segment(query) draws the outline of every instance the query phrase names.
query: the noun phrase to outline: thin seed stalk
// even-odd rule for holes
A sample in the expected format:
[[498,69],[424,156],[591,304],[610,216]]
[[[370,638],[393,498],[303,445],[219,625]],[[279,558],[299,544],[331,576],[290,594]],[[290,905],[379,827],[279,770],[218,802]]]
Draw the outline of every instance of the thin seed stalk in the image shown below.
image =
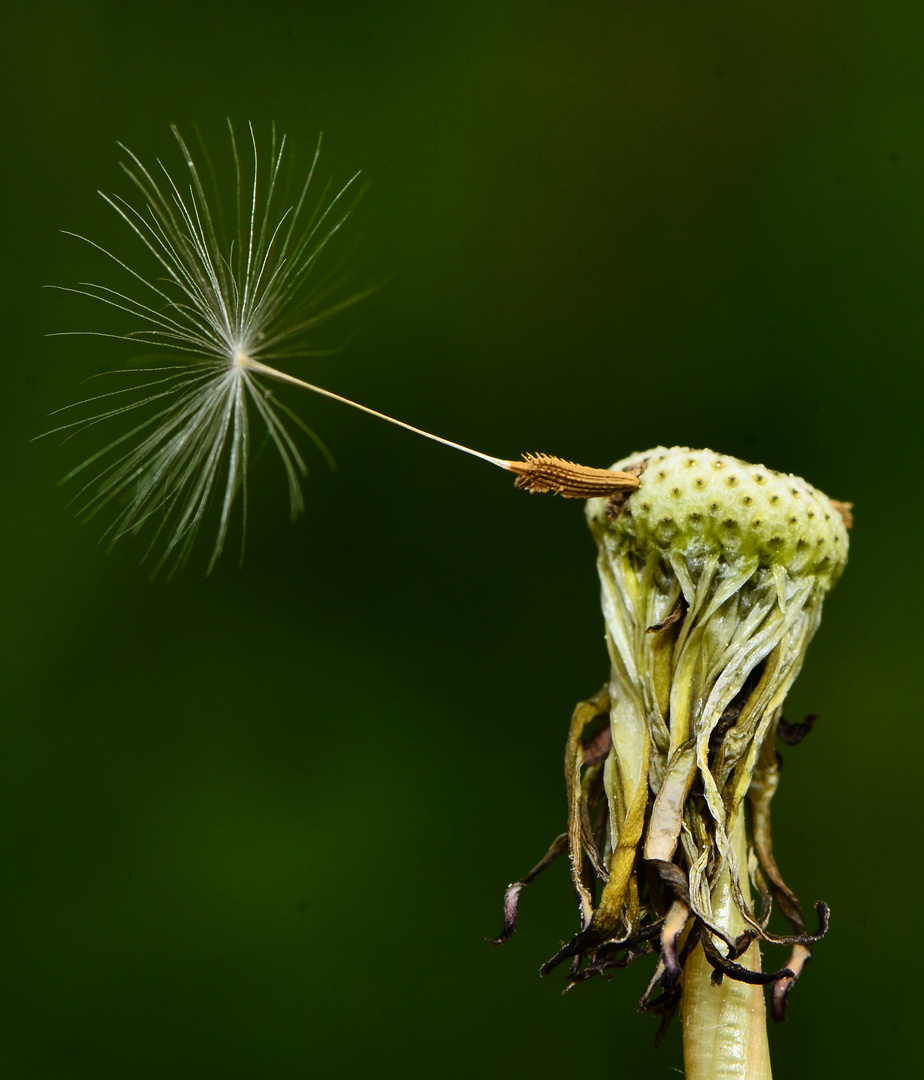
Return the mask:
[[[687,961],[683,973],[681,1006],[686,1080],[772,1080],[763,987],[725,978],[718,987],[712,984],[713,969],[706,958],[702,945],[698,945]],[[746,928],[732,896],[730,875],[727,867],[720,877],[712,894],[712,907],[716,921],[736,935]],[[740,814],[730,837],[740,866],[747,866],[747,849],[744,814]],[[756,940],[737,962],[754,971],[762,970],[759,945]],[[751,898],[746,874],[741,876],[741,887],[746,901],[750,904]]]

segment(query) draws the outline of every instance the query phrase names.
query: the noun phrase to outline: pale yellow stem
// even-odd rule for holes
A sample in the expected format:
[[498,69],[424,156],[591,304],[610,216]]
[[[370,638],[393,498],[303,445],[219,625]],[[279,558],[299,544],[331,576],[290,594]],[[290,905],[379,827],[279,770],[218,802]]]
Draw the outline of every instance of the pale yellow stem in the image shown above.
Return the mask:
[[[763,987],[732,980],[726,976],[718,988],[710,983],[713,969],[708,962],[701,946],[697,946],[684,967],[682,1005],[685,1072],[687,1080],[771,1080],[771,1074]],[[735,905],[731,892],[729,873],[727,868],[720,878],[712,898],[715,922],[736,936],[746,927]],[[740,867],[747,867],[747,853],[744,817],[741,813],[731,838]],[[753,970],[760,970],[759,944],[755,941],[737,962]],[[742,874],[742,889],[746,899],[750,901],[746,874]]]

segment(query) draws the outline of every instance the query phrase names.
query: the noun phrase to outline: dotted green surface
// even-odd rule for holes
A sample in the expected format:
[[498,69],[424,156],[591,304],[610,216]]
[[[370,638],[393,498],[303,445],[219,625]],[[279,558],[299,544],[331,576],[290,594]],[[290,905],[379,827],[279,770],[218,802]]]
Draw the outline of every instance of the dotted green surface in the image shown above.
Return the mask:
[[840,574],[847,560],[848,535],[841,516],[825,495],[797,476],[785,474],[708,450],[660,447],[630,456],[613,465],[614,472],[644,465],[638,488],[614,520],[608,513],[605,498],[588,502],[588,516],[595,531],[603,531],[637,548],[656,546],[684,553],[688,558],[697,559],[718,551],[728,561],[756,556],[761,566],[783,565],[793,575],[816,574],[830,587]]

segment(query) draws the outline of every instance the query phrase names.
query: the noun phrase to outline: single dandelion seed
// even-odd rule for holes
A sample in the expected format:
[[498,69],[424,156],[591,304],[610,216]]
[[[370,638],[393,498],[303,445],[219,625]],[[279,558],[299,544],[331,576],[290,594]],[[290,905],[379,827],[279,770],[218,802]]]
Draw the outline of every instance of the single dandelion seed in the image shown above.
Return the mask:
[[308,468],[289,426],[299,426],[331,462],[322,440],[266,388],[263,380],[281,381],[340,402],[513,472],[518,485],[532,491],[555,491],[574,498],[620,490],[620,477],[539,454],[513,463],[443,439],[282,371],[275,365],[291,357],[318,355],[305,347],[305,336],[360,296],[330,304],[330,281],[315,282],[315,268],[328,244],[344,223],[355,200],[358,174],[332,196],[328,188],[313,192],[321,140],[307,175],[293,202],[286,204],[280,195],[287,140],[272,131],[267,159],[262,161],[252,126],[248,128],[248,150],[243,153],[229,121],[236,196],[230,214],[219,198],[208,199],[203,173],[177,127],[171,128],[185,162],[185,173],[178,177],[161,162],[151,171],[126,147],[123,169],[137,191],[134,202],[117,195],[102,195],[159,267],[155,280],[100,245],[79,236],[114,262],[130,279],[125,291],[90,283],[67,289],[129,314],[138,326],[123,334],[92,331],[88,333],[156,346],[173,360],[114,373],[129,378],[127,385],[66,407],[91,413],[47,431],[75,434],[117,418],[134,418],[134,423],[64,478],[89,474],[78,494],[81,516],[88,519],[112,504],[118,507],[105,535],[113,542],[153,521],[149,552],[163,542],[155,567],[184,563],[213,501],[220,506],[209,570],[223,551],[238,494],[246,510],[247,473],[254,416],[274,446],[286,472],[292,517],[304,509],[301,482]]

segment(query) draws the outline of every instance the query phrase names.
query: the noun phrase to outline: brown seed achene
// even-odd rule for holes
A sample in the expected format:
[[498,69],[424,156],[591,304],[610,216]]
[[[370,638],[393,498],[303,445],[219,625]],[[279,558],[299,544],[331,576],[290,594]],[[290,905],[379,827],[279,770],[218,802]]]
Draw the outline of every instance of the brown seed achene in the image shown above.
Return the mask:
[[646,634],[654,634],[659,633],[667,629],[682,619],[686,613],[687,607],[686,602],[681,594],[671,611],[666,618],[655,624],[647,627]]
[[853,503],[834,500],[830,500],[832,506],[838,513],[841,517],[845,526],[848,530],[852,528],[853,524],[853,516],[852,511],[853,507]]
[[516,486],[531,493],[553,492],[566,498],[583,499],[611,495],[618,492],[634,491],[640,482],[632,474],[584,466],[545,454],[525,454],[522,461],[509,461],[505,466],[517,475]]

